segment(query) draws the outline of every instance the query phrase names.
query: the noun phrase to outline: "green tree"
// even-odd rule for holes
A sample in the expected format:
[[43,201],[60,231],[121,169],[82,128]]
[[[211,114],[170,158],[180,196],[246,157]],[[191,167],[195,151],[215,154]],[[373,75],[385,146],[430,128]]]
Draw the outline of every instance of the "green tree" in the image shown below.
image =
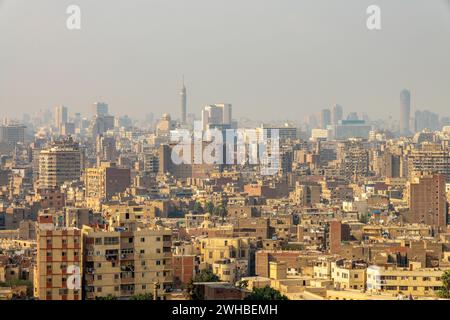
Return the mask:
[[223,218],[226,214],[226,208],[222,205],[220,205],[215,208],[214,209],[214,215],[219,216]]
[[205,212],[208,213],[213,213],[214,207],[213,203],[209,201],[205,204]]
[[252,293],[245,298],[244,300],[288,300],[288,298],[280,293],[279,291],[274,289],[269,286],[265,286],[264,288],[253,288]]
[[209,269],[203,269],[205,270],[201,270],[194,278],[194,282],[216,282],[220,281],[220,280],[217,275],[216,275]]
[[193,209],[193,212],[197,214],[199,214],[203,212],[203,209],[200,202],[195,202]]
[[437,296],[441,298],[450,299],[450,270],[448,270],[444,272],[441,278],[442,282],[442,286],[440,290],[438,291],[437,292]]
[[150,293],[144,293],[146,294],[141,294],[135,295],[130,298],[130,300],[153,300],[153,295]]

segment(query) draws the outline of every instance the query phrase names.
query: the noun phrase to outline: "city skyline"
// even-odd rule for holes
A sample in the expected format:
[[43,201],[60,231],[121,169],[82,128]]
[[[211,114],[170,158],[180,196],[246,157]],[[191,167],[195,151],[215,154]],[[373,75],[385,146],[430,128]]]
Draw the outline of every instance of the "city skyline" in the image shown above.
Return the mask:
[[[0,58],[0,104],[9,117],[17,117],[22,113],[32,113],[62,105],[86,114],[93,101],[107,101],[114,114],[125,112],[134,118],[164,110],[179,119],[180,102],[179,92],[181,75],[185,73],[188,92],[188,113],[200,114],[202,108],[210,103],[227,102],[234,104],[236,118],[257,116],[263,120],[301,120],[312,109],[321,110],[339,104],[347,111],[366,112],[377,118],[384,117],[389,110],[398,110],[398,92],[406,87],[412,92],[411,115],[417,110],[427,109],[445,116],[450,99],[446,85],[450,80],[450,48],[446,35],[450,29],[450,21],[444,0],[426,4],[416,1],[377,1],[382,10],[382,31],[371,32],[365,28],[367,1],[351,1],[343,8],[333,1],[286,1],[284,5],[254,2],[224,4],[199,0],[188,4],[178,1],[137,1],[133,6],[118,2],[111,3],[107,16],[103,14],[102,0],[93,5],[86,1],[78,1],[83,13],[83,25],[81,31],[68,31],[65,27],[67,1],[42,1],[37,4],[20,1],[3,1],[0,13],[0,32],[4,45]],[[224,23],[222,17],[233,17],[233,23]],[[416,17],[412,29],[410,16]],[[22,16],[22,11],[35,14]],[[14,20],[15,28],[7,28]],[[396,113],[391,116],[398,119],[400,114]]]

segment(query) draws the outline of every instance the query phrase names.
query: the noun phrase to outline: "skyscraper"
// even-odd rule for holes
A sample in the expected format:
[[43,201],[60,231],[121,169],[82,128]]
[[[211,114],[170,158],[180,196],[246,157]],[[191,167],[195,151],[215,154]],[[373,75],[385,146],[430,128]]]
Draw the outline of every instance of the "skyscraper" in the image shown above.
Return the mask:
[[342,106],[338,105],[335,105],[332,110],[331,119],[332,124],[338,124],[339,121],[343,119],[343,110]]
[[105,116],[109,115],[109,107],[107,103],[101,102],[95,102],[93,105],[93,110],[94,116]]
[[410,113],[411,95],[409,90],[405,89],[401,92],[400,97],[400,135],[408,135],[410,132],[410,128],[409,124],[410,118]]
[[218,104],[210,105],[206,106],[202,111],[202,122],[203,130],[208,129],[210,125],[232,125],[232,104],[227,104],[221,103],[223,104]]
[[180,92],[181,104],[181,122],[182,124],[186,124],[186,120],[187,116],[186,117],[187,111],[187,96],[186,89],[184,81],[184,76],[183,79],[183,84]]
[[68,122],[68,111],[67,107],[63,106],[59,106],[55,108],[55,116],[54,114],[55,124],[54,122],[55,127],[61,130],[62,126],[66,123]]
[[330,126],[331,122],[331,111],[328,109],[323,109],[321,112],[320,121],[320,125],[322,129],[326,129],[329,124]]

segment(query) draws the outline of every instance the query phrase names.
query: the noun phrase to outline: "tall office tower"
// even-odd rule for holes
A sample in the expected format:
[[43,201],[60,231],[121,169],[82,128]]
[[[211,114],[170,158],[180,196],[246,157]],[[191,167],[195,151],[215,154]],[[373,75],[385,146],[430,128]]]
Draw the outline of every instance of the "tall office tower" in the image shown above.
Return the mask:
[[358,116],[357,112],[350,112],[347,116],[347,120],[352,121],[354,121],[359,120],[359,116]]
[[332,110],[331,119],[332,124],[336,125],[337,123],[338,125],[339,121],[343,119],[343,107],[339,105],[335,105]]
[[22,125],[14,124],[6,124],[4,125],[0,125],[0,143],[6,143],[12,145],[14,145],[18,143],[24,143],[25,137],[25,132],[26,126]]
[[214,106],[221,108],[223,117],[222,118],[222,124],[230,125],[232,122],[232,106],[231,104],[227,104],[221,103],[222,104],[217,104]]
[[330,126],[331,122],[331,111],[328,109],[323,109],[321,112],[320,121],[320,125],[322,129],[326,129],[329,124]]
[[408,200],[410,211],[409,215],[407,218],[408,222],[415,223],[422,223],[436,227],[445,227],[447,224],[447,207],[446,198],[445,177],[440,174],[422,174],[421,176],[413,177],[411,182],[408,183]]
[[94,116],[105,116],[109,115],[109,107],[107,103],[101,102],[95,102],[93,105],[93,112]]
[[[38,217],[37,240],[37,252],[36,263],[34,271],[34,296],[40,300],[82,300],[81,287],[81,267],[82,263],[81,238],[81,230],[74,228],[59,228],[54,226],[52,214],[45,214]],[[78,272],[78,280],[73,274]]]
[[210,125],[232,125],[232,104],[221,104],[207,105],[202,112],[202,122],[203,130],[208,129]]
[[183,84],[180,92],[181,104],[181,122],[184,126],[186,124],[187,118],[187,94],[185,85],[184,80],[184,76],[183,78]]
[[39,188],[54,188],[59,187],[66,182],[80,179],[82,170],[82,154],[79,145],[70,138],[62,141],[56,141],[46,148],[42,150],[39,155]]
[[405,89],[401,92],[400,97],[400,135],[406,136],[405,135],[410,135],[410,125],[409,127],[410,119],[411,95],[409,91]]
[[97,210],[101,210],[101,204],[106,200],[111,200],[114,195],[125,191],[131,184],[131,174],[130,169],[124,168],[118,168],[115,163],[107,162],[103,162],[96,168],[87,168],[85,172],[86,201],[88,207]]
[[436,131],[440,129],[440,125],[439,116],[438,114],[426,110],[422,111],[418,110],[415,112],[414,127],[414,128],[416,132],[420,132],[426,129],[430,130],[431,131]]
[[59,106],[55,108],[55,113],[54,117],[55,123],[54,122],[55,127],[61,130],[62,126],[66,123],[68,122],[68,111],[67,107],[63,106]]

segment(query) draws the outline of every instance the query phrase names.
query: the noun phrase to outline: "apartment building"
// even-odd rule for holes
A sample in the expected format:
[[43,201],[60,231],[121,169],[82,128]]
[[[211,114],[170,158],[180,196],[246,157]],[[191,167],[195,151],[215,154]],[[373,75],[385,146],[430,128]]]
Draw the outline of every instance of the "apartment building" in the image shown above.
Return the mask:
[[78,144],[69,139],[62,141],[57,141],[55,142],[47,148],[42,150],[39,155],[39,188],[54,188],[59,187],[66,182],[80,179],[82,170],[82,155]]
[[102,162],[99,167],[93,168],[89,168],[85,170],[86,201],[88,207],[100,210],[103,201],[111,199],[113,195],[124,192],[131,184],[131,176],[130,169],[122,168],[117,167],[115,163],[107,162]]
[[440,289],[442,285],[441,275],[446,271],[438,268],[421,268],[419,264],[410,263],[409,268],[400,268],[389,266],[369,266],[367,269],[367,290],[370,292],[377,292],[397,294],[410,294],[414,296],[434,296],[436,291]]
[[338,260],[331,263],[331,278],[333,279],[335,288],[340,289],[346,289],[365,290],[366,274],[367,265],[362,262],[343,260]]
[[171,244],[171,230],[163,229],[144,229],[127,230],[121,227],[110,229],[96,229],[85,226],[83,230],[84,274],[84,294],[86,299],[94,299],[100,297],[114,296],[120,298],[129,298],[135,295],[144,294],[157,294],[158,298],[163,298],[166,289],[172,286],[173,278]]
[[36,263],[34,273],[34,296],[40,300],[81,300],[82,296],[81,291],[81,270],[82,266],[81,235],[81,230],[74,228],[58,228],[54,226],[52,215],[42,215],[38,217],[37,244],[37,250]]

